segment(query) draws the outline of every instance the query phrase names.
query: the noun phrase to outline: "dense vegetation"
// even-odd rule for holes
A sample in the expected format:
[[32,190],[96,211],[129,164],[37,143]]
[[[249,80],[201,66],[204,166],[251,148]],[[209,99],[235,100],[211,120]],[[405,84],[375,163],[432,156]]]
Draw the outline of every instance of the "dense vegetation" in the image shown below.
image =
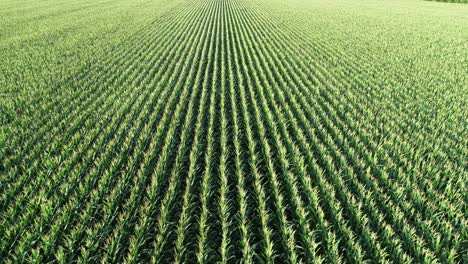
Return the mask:
[[431,1],[445,2],[452,3],[468,3],[468,0],[428,0]]
[[76,0],[26,1],[2,0],[0,10],[0,260],[13,263],[34,262],[177,262],[307,263],[416,262],[467,263],[468,220],[467,216],[468,92],[468,6],[421,1],[231,0]]

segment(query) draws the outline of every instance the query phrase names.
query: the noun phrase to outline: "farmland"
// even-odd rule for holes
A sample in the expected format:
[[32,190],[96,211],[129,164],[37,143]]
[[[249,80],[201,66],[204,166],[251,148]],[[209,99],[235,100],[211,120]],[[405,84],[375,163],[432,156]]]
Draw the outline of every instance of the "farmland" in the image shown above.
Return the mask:
[[386,263],[468,263],[468,189],[468,5],[414,0],[379,1],[375,0],[193,0],[52,0],[0,1],[0,263],[98,263],[218,263]]

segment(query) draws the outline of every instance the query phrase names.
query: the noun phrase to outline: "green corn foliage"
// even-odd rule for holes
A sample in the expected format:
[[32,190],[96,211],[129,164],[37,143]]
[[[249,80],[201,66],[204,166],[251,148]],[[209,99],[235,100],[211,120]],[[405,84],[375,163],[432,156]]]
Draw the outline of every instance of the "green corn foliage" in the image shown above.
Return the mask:
[[23,1],[3,0],[0,5],[0,260],[6,263],[418,263],[467,263],[467,128],[468,8],[463,1],[436,1],[214,0],[123,0]]

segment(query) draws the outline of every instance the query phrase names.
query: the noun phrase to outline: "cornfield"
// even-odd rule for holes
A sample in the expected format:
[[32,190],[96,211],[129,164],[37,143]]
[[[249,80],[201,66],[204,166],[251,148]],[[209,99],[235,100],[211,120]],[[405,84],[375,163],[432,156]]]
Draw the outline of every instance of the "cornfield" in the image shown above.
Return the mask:
[[468,6],[424,1],[326,0],[75,0],[25,1],[2,0],[0,6],[0,263],[365,263],[468,263],[467,171],[468,137]]

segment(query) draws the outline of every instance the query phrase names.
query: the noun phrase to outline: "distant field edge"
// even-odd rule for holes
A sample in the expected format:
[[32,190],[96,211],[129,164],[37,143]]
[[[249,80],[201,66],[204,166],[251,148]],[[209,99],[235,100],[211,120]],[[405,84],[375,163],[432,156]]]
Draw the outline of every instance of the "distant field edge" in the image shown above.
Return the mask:
[[468,0],[425,0],[428,1],[438,2],[453,3],[461,3],[465,4],[468,3]]

